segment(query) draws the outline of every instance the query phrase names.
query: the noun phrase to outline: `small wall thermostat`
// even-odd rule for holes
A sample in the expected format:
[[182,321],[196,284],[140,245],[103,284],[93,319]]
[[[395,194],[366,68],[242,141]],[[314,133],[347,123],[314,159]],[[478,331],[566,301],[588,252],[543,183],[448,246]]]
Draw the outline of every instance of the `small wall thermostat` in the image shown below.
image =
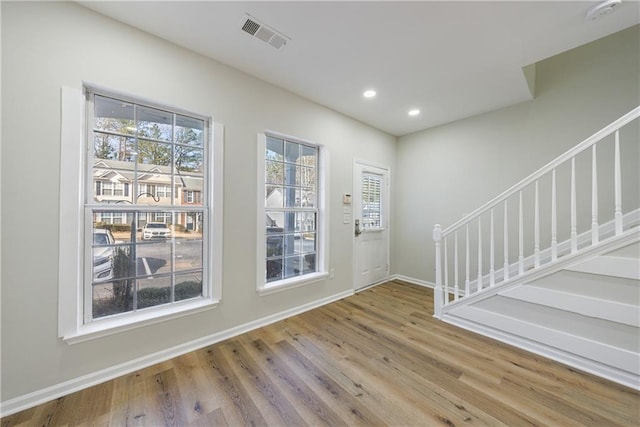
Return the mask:
[[343,204],[351,204],[351,195],[349,194],[344,194],[343,197]]

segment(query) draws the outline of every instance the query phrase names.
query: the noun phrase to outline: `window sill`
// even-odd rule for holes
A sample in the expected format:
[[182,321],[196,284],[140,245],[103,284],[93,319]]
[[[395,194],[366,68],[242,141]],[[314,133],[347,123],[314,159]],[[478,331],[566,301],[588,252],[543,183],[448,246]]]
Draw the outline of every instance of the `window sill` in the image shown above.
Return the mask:
[[319,272],[293,278],[281,280],[279,281],[260,285],[257,291],[260,296],[262,296],[287,290],[323,280],[327,279],[330,275],[326,272]]
[[174,304],[170,306],[154,309],[146,310],[128,315],[123,315],[105,319],[97,320],[89,324],[79,326],[76,333],[68,334],[63,337],[63,341],[71,345],[107,336],[174,319],[212,309],[218,306],[220,301],[202,298],[195,301],[190,301],[183,304]]

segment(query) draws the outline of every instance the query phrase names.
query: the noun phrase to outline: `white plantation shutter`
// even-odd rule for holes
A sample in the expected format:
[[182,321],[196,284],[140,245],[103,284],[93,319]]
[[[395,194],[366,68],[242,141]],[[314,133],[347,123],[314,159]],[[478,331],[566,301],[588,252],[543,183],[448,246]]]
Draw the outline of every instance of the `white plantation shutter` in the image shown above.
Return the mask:
[[382,182],[382,177],[383,176],[367,172],[362,173],[362,221],[364,229],[377,228],[382,228],[382,204],[381,200]]

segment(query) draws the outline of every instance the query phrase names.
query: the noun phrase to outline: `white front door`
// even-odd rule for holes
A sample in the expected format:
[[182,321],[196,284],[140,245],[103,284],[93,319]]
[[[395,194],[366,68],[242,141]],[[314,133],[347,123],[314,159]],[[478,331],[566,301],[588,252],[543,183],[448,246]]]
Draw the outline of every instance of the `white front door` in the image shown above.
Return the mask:
[[354,251],[355,267],[354,276],[354,288],[358,290],[385,280],[389,277],[388,254],[389,250],[388,246],[389,226],[388,214],[389,186],[389,173],[387,169],[356,161],[354,167],[353,229],[355,238]]

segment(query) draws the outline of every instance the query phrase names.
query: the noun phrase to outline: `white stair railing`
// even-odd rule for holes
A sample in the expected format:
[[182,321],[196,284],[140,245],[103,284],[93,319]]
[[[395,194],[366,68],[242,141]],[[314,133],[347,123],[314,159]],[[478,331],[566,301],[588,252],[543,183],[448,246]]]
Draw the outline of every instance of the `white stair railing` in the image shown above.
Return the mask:
[[[585,140],[465,217],[445,229],[438,224],[434,227],[436,287],[434,291],[434,316],[439,317],[459,301],[478,294],[485,289],[508,284],[533,270],[544,268],[565,255],[573,255],[597,245],[608,238],[622,235],[625,231],[624,215],[631,212],[637,213],[638,206],[630,206],[623,211],[622,190],[623,180],[621,162],[621,130],[640,117],[640,106],[631,111]],[[613,229],[611,233],[604,232],[599,216],[599,195],[603,196],[601,202],[609,197],[613,189]],[[578,234],[579,203],[586,198],[578,196],[590,192],[591,216],[589,229],[583,234]],[[560,217],[565,229],[558,227],[558,192],[568,187],[568,218]],[[631,154],[637,156],[640,139],[637,128],[629,127],[632,147]],[[541,189],[543,185],[549,212],[541,223]],[[601,152],[606,152],[605,160],[612,162],[608,170],[599,167],[598,159]],[[565,172],[567,182],[565,187],[559,187],[560,171]],[[502,230],[502,245],[496,244],[496,230]],[[511,252],[515,239],[514,228],[517,228],[517,254]],[[502,265],[498,269],[496,264],[496,251],[501,252]],[[624,182],[638,193],[639,182]],[[559,244],[559,232],[565,232],[567,239]],[[541,249],[541,235],[549,245],[545,250]],[[585,182],[591,174],[590,190],[577,191],[590,186]],[[501,215],[502,224],[496,225],[496,215]],[[607,191],[598,189],[611,182]],[[637,170],[629,174],[636,181]],[[632,204],[638,204],[637,197]],[[488,249],[488,256],[482,255]],[[525,197],[527,192],[533,197]]]

